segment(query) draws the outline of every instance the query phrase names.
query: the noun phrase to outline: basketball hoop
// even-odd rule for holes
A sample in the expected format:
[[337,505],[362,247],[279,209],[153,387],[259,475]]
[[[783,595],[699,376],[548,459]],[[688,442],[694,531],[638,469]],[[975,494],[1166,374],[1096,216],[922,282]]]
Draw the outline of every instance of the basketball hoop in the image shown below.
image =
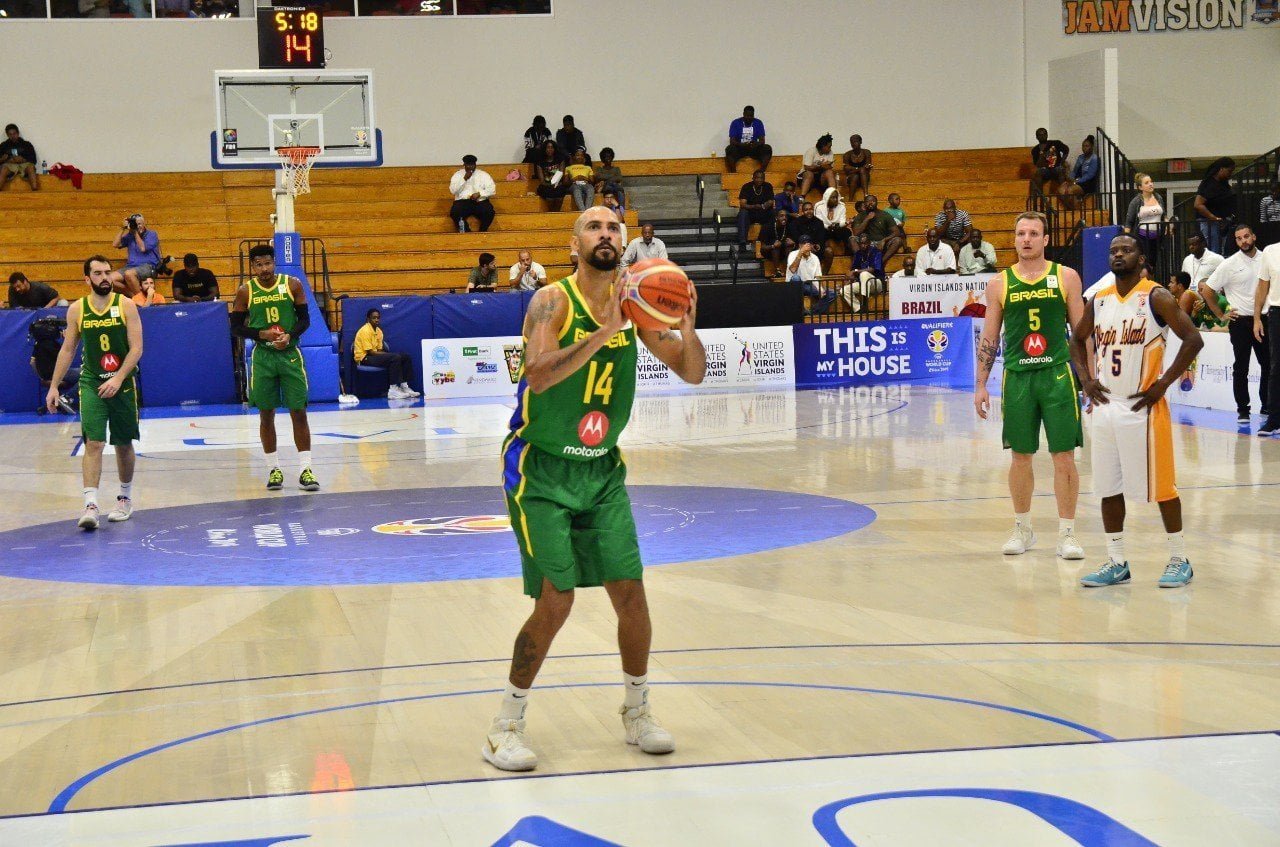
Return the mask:
[[284,189],[290,197],[310,193],[309,174],[315,159],[321,151],[317,146],[286,146],[275,148],[281,160],[282,180]]

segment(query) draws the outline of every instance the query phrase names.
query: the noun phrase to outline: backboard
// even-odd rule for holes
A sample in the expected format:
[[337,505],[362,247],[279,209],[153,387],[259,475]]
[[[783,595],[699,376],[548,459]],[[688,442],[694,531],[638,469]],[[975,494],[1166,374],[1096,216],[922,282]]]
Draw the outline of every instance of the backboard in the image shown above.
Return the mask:
[[280,166],[277,148],[288,146],[313,146],[321,149],[315,167],[353,167],[382,165],[382,137],[376,126],[372,70],[288,70],[215,70],[215,129],[211,136],[211,165],[216,169],[268,169]]

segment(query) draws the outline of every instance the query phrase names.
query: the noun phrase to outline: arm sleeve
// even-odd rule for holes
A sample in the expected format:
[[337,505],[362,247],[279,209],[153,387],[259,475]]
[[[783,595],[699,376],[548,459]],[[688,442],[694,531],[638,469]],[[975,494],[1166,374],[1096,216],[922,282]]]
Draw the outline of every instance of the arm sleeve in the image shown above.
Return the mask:
[[300,339],[310,326],[310,320],[309,303],[295,304],[296,321],[293,330],[292,337]]
[[233,311],[230,313],[231,329],[233,336],[255,341],[259,341],[258,331],[250,328],[246,325],[248,317],[248,311],[241,312]]

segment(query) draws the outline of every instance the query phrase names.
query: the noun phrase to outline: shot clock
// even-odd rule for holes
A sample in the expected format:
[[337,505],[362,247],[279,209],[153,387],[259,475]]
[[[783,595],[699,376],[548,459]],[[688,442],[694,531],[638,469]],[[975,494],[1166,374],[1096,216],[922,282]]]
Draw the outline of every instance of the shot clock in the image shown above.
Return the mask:
[[257,11],[257,22],[259,57],[259,67],[263,69],[325,68],[323,31],[323,16],[319,10],[300,7],[259,7]]

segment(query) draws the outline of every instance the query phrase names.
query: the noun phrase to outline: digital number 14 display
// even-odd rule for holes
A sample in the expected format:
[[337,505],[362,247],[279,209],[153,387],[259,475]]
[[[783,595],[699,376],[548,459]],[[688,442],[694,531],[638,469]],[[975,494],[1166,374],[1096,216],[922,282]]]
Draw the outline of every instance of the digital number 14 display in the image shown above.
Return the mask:
[[323,41],[323,17],[319,12],[302,8],[259,8],[258,13],[259,61],[260,68],[323,68],[325,63]]

